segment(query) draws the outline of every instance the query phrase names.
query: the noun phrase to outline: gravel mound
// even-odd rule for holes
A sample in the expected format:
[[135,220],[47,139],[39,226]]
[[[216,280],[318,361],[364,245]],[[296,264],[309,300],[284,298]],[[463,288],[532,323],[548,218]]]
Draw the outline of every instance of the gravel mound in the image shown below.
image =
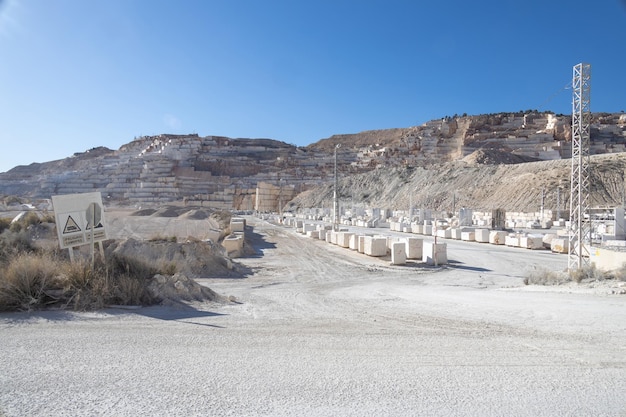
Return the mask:
[[155,209],[141,209],[130,214],[130,216],[149,216],[153,214],[158,210]]
[[480,164],[484,165],[505,164],[516,164],[539,161],[539,159],[514,154],[506,151],[495,149],[480,149],[473,152],[461,160],[471,165],[476,165]]
[[212,213],[212,211],[205,209],[193,209],[181,215],[180,217],[185,219],[196,220],[202,220],[206,219],[210,217]]
[[129,238],[111,244],[107,249],[108,254],[115,254],[142,260],[149,265],[159,268],[166,268],[171,265],[175,266],[176,271],[192,278],[199,277],[209,278],[216,277],[230,277],[239,276],[225,250],[222,246],[210,241],[190,241],[186,242],[156,241],[143,241]]
[[201,286],[195,281],[180,273],[170,276],[157,274],[153,278],[147,289],[154,298],[160,300],[161,304],[168,305],[177,304],[187,301],[222,301],[223,297],[216,293],[208,287]]

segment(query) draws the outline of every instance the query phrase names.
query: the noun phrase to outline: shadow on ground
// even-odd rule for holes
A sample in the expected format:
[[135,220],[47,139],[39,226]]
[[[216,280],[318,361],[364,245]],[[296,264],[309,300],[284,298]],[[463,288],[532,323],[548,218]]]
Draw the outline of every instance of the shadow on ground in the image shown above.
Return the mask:
[[255,232],[253,227],[247,225],[245,234],[246,236],[246,244],[248,245],[248,249],[246,252],[246,257],[253,257],[257,258],[263,256],[266,250],[276,249],[276,244],[267,241],[265,237],[259,233]]

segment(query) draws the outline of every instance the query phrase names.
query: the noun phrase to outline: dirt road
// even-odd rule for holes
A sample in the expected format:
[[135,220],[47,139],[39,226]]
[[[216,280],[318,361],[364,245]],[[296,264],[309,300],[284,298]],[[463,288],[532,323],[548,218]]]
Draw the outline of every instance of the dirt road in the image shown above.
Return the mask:
[[257,256],[240,260],[251,273],[247,278],[198,280],[221,294],[235,296],[239,303],[198,305],[193,309],[162,307],[83,313],[52,312],[0,314],[0,415],[205,416],[369,416],[373,415],[500,416],[626,416],[626,297],[576,289],[553,291],[522,286],[525,271],[537,265],[560,270],[567,264],[564,256],[492,246],[450,243],[448,257],[454,262],[446,268],[429,268],[417,264],[401,267],[298,235],[294,231],[251,219]]

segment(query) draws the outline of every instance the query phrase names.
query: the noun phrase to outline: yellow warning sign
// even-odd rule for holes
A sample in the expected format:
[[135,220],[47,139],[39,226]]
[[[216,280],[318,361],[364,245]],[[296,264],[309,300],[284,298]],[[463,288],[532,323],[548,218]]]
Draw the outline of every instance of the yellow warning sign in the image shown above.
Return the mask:
[[72,217],[73,216],[68,216],[65,226],[62,233],[65,234],[80,232],[81,230],[77,223],[76,222]]

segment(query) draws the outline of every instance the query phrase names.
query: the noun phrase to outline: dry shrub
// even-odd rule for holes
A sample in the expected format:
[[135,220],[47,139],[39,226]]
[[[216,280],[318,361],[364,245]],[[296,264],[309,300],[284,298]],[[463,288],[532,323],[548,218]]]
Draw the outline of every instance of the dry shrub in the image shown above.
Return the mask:
[[7,218],[0,218],[0,233],[9,228],[11,223],[11,219]]
[[147,291],[148,279],[140,279],[124,274],[116,277],[113,281],[113,292],[110,304],[129,305],[149,305],[155,303],[149,292]]
[[617,281],[619,281],[626,282],[626,264],[625,262],[622,266],[617,269],[606,274],[606,279],[613,279]]
[[49,213],[44,213],[46,214],[42,215],[41,220],[40,218],[41,223],[50,223],[55,224],[56,222],[55,216],[54,215]]
[[14,310],[27,311],[57,302],[56,296],[62,284],[58,276],[58,262],[49,256],[30,253],[25,253],[17,256],[11,260],[0,274],[0,310]]
[[523,281],[525,285],[560,285],[569,280],[566,275],[555,271],[551,271],[543,268],[536,268],[527,274]]
[[23,230],[26,230],[29,226],[34,225],[41,223],[38,215],[34,212],[27,212],[22,218],[17,221],[10,223],[9,229],[14,232],[19,232]]
[[[86,260],[70,262],[56,258],[49,254],[33,253],[22,253],[8,260],[0,273],[0,311],[28,311],[55,305],[59,307],[77,310],[90,310],[102,308],[108,305],[150,305],[156,301],[148,290],[148,286],[153,276],[160,271],[138,259],[118,256],[112,256],[104,262],[99,259],[93,266]],[[167,264],[166,273],[177,267],[173,264]]]
[[27,231],[23,230],[16,232],[5,230],[0,236],[0,267],[4,263],[8,262],[11,259],[23,253],[31,253],[35,251],[31,236]]
[[63,264],[64,302],[66,307],[70,307],[76,310],[84,310],[97,309],[106,306],[110,291],[106,272],[101,265],[97,264],[92,268],[91,263],[84,260],[76,262],[67,262]]
[[87,310],[103,308],[108,305],[151,305],[154,301],[147,290],[150,279],[159,271],[137,259],[118,256],[112,256],[103,263],[100,259],[93,267],[86,261],[66,264],[65,274],[67,305],[76,310]]
[[107,259],[106,268],[110,275],[111,279],[110,283],[112,292],[111,297],[110,304],[133,305],[149,305],[154,303],[155,301],[151,296],[147,288],[153,276],[158,273],[164,273],[161,268],[154,267],[137,258],[114,254]]
[[614,271],[613,270],[613,275],[614,279],[624,282],[626,282],[626,264],[622,264],[622,266],[618,269]]
[[152,236],[147,240],[150,242],[167,242],[176,243],[177,241],[177,237],[175,236],[170,236],[168,237],[158,234],[153,236]]
[[589,266],[585,266],[575,270],[570,271],[569,275],[570,275],[571,280],[577,283],[580,283],[584,281],[601,281],[607,279],[606,274],[596,268],[594,264]]

